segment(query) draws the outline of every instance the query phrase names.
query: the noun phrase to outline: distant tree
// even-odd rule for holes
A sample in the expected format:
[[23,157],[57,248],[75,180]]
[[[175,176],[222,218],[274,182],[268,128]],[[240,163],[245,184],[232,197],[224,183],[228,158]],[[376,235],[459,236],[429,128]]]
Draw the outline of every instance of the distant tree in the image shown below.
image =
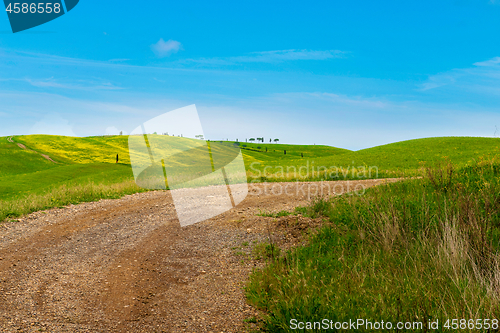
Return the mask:
[[204,136],[202,135],[195,135],[196,138],[202,140],[204,139]]
[[250,138],[249,141],[254,142],[255,140],[255,138]]
[[277,138],[275,139],[274,140],[275,143],[279,142],[279,139]]
[[269,140],[270,144],[272,141],[271,137]]
[[156,135],[158,133],[156,131],[152,133]]
[[123,131],[120,131],[119,135],[123,135]]

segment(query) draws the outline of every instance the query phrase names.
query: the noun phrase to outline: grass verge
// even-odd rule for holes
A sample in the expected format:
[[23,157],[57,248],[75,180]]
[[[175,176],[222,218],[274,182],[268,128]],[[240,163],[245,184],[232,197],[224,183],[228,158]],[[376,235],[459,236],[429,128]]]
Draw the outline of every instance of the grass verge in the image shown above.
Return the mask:
[[140,188],[131,180],[115,184],[98,184],[92,183],[72,185],[63,185],[57,188],[53,189],[46,193],[40,194],[30,194],[24,197],[6,201],[0,201],[0,222],[8,218],[13,218],[28,214],[36,211],[73,204],[84,202],[97,201],[100,199],[111,199],[123,197],[125,195],[147,191]]
[[500,220],[500,165],[483,161],[456,171],[452,164],[427,169],[423,179],[415,179],[370,189],[363,197],[345,195],[328,201],[318,200],[305,210],[310,216],[326,216],[330,223],[311,235],[308,244],[289,251],[263,268],[253,271],[245,291],[249,302],[266,311],[265,328],[270,332],[297,331],[290,328],[292,319],[304,322],[320,322],[326,318],[334,323],[360,319],[375,322],[420,322],[424,331],[430,321],[439,320],[439,331],[445,331],[446,320],[454,318],[467,320],[481,318],[500,318],[500,256],[499,252]]

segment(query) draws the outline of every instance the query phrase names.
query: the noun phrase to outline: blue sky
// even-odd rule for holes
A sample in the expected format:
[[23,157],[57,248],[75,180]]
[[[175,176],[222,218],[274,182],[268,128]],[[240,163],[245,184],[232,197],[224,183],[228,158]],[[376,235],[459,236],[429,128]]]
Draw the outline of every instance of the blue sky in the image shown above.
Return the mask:
[[434,136],[500,136],[500,1],[483,0],[469,1],[327,1],[313,3],[284,1],[218,2],[113,1],[81,0],[78,6],[66,15],[41,26],[12,35],[6,13],[0,15],[0,135],[41,133],[84,136],[105,134],[120,130],[128,133],[143,122],[170,110],[196,103],[207,139],[241,139],[260,136],[278,138],[285,143],[324,144],[352,149],[359,149],[402,140]]

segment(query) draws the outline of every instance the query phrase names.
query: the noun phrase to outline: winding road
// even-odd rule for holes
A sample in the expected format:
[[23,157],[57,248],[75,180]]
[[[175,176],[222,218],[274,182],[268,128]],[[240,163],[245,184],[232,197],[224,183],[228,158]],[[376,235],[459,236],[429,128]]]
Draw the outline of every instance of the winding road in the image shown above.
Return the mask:
[[51,162],[52,162],[57,164],[57,162],[52,159],[52,158],[45,154],[43,154],[31,149],[28,149],[24,144],[18,143],[13,141],[13,136],[11,136],[7,138],[8,142],[17,144],[21,149],[34,152],[40,155],[44,158]]
[[0,332],[240,332],[246,329],[243,319],[257,316],[257,310],[246,304],[243,288],[251,270],[265,263],[252,257],[252,247],[268,238],[270,231],[279,246],[290,246],[301,240],[300,231],[321,222],[298,216],[289,216],[277,218],[260,216],[262,212],[289,210],[309,203],[308,193],[323,188],[323,196],[335,195],[347,189],[373,186],[397,180],[396,179],[347,181],[314,183],[282,183],[252,184],[248,197],[234,209],[204,222],[180,228],[170,191],[162,191],[141,193],[114,200],[104,200],[34,213],[15,221],[0,224]]

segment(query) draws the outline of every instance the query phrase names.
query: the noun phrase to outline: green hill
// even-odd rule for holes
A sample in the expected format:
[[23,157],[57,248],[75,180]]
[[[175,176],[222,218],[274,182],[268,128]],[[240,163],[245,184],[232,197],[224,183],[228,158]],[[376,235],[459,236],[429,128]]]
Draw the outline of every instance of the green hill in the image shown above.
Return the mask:
[[[291,145],[268,143],[237,143],[229,141],[212,141],[211,147],[217,152],[224,155],[225,147],[240,146],[244,159],[249,181],[277,181],[368,178],[418,175],[422,163],[432,164],[440,162],[446,158],[460,167],[480,158],[494,159],[500,152],[500,138],[459,137],[443,137],[403,141],[356,151],[320,145]],[[13,142],[9,142],[7,137],[0,138],[0,205],[4,202],[23,199],[30,195],[49,195],[61,187],[68,188],[85,186],[91,183],[106,186],[127,183],[126,189],[127,193],[141,190],[134,184],[128,149],[128,136],[87,137],[83,138],[45,135],[13,136]],[[172,151],[181,151],[171,137],[159,135],[156,141],[168,147]],[[55,163],[43,158],[41,154],[47,154]],[[94,199],[102,195],[97,193],[87,198]],[[80,193],[73,201],[77,202],[83,198]],[[28,149],[21,149],[16,143],[24,144]],[[119,163],[115,163],[117,153],[119,157]],[[0,220],[6,214],[0,213]],[[9,213],[12,217],[17,213]]]
[[[352,151],[325,146],[304,146],[262,145],[260,150],[256,148],[261,145],[255,144],[248,145],[252,150],[243,150],[247,157],[246,161],[262,163],[251,167],[249,162],[247,166],[248,174],[260,174],[255,169],[261,171],[260,176],[264,176],[269,180],[291,180],[295,178],[302,179],[349,179],[356,178],[358,173],[362,174],[369,170],[377,170],[378,177],[405,176],[413,176],[419,174],[419,168],[425,164],[430,165],[442,162],[446,159],[458,166],[463,166],[481,158],[490,159],[500,155],[500,138],[464,137],[436,137],[403,141],[356,151]],[[303,167],[302,176],[306,174],[310,177],[301,177],[298,170]],[[280,175],[280,170],[284,168],[284,176]],[[266,175],[262,170],[268,166]],[[303,159],[300,155],[304,150]],[[268,153],[264,151],[268,146]],[[286,148],[287,154],[283,155]]]
[[55,168],[55,164],[45,159],[37,153],[21,149],[15,144],[8,141],[8,137],[0,137],[0,177],[19,174],[28,173]]
[[437,137],[435,138],[427,138],[403,141],[347,153],[334,158],[326,157],[317,159],[316,163],[323,165],[347,165],[351,164],[360,165],[377,166],[381,173],[389,173],[393,172],[400,173],[407,175],[413,175],[415,172],[423,163],[428,165],[441,162],[445,159],[458,166],[469,164],[481,158],[490,159],[500,155],[500,138],[466,137]]

